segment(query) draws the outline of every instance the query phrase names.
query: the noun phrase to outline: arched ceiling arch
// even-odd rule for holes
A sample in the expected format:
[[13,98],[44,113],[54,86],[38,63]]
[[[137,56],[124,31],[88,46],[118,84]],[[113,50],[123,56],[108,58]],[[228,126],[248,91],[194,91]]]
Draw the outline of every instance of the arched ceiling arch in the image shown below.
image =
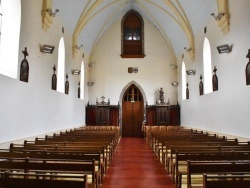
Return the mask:
[[[105,31],[118,19],[122,18],[123,15],[130,10],[133,9],[140,13],[144,19],[149,20],[162,34],[170,46],[172,52],[176,57],[185,52],[184,47],[189,50],[190,59],[194,60],[195,56],[195,48],[194,37],[197,32],[206,26],[207,20],[212,19],[211,12],[216,14],[219,12],[227,11],[226,25],[229,26],[228,0],[193,0],[189,1],[185,0],[84,0],[86,1],[78,0],[69,0],[65,1],[57,0],[43,0],[47,2],[52,1],[52,10],[57,9],[61,10],[58,14],[62,20],[66,29],[67,29],[72,33],[73,41],[72,47],[73,55],[77,54],[76,44],[77,46],[83,45],[84,52],[90,54],[97,42]],[[221,27],[225,27],[225,22],[223,22]],[[218,26],[220,27],[219,23],[218,21]]]

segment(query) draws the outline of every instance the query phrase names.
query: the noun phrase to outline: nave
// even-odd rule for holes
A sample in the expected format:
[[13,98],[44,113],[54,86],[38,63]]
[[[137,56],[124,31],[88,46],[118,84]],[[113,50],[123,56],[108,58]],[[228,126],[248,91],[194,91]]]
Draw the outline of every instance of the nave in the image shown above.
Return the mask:
[[150,147],[145,139],[141,138],[130,138],[122,137],[118,146],[116,150],[111,164],[103,181],[101,188],[130,188],[134,187],[139,188],[175,188],[175,186],[172,182],[171,178],[167,175],[166,171],[163,166],[159,161],[155,154]]

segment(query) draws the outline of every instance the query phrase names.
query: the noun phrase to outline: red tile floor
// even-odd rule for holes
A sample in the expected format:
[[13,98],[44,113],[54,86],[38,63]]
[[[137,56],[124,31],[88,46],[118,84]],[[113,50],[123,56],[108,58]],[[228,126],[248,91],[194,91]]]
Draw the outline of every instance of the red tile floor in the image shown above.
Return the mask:
[[116,150],[111,164],[103,181],[101,188],[173,188],[177,187],[172,183],[172,180],[167,174],[161,163],[159,161],[156,156],[143,138],[122,138]]

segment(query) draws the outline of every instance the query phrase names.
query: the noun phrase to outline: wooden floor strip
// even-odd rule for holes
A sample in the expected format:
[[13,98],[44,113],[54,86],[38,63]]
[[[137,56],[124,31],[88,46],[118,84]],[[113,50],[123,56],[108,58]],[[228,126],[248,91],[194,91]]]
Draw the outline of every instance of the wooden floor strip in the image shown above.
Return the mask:
[[122,138],[115,152],[114,157],[105,177],[101,188],[163,188],[175,188],[175,186],[172,182],[172,179],[167,175],[166,171],[163,166],[159,161],[156,156],[143,138]]

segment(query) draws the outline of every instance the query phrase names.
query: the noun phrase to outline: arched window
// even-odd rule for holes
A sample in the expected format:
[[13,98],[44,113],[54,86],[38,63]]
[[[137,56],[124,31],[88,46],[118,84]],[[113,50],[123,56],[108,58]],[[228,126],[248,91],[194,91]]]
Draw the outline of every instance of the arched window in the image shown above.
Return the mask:
[[18,64],[19,44],[20,33],[21,17],[21,1],[19,0],[1,0],[0,3],[0,10],[2,15],[0,17],[0,33],[1,31],[0,40],[0,73],[2,74],[16,79],[17,77]]
[[65,93],[65,80],[64,82],[65,76],[65,46],[63,36],[60,40],[59,44],[58,53],[58,63],[57,80],[57,91],[64,93]]
[[80,88],[81,88],[80,97],[83,101],[84,99],[84,63],[82,60],[81,67],[81,75]]
[[182,99],[185,100],[186,98],[186,68],[184,60],[182,63]]
[[203,46],[203,59],[204,75],[204,93],[206,94],[212,92],[212,70],[211,53],[211,49],[209,41],[207,38],[205,38]]
[[121,57],[126,58],[143,58],[144,56],[144,23],[142,18],[139,13],[133,10],[131,10],[123,17],[121,25],[122,26],[121,31],[121,37],[122,35],[121,44],[122,42],[121,49]]

